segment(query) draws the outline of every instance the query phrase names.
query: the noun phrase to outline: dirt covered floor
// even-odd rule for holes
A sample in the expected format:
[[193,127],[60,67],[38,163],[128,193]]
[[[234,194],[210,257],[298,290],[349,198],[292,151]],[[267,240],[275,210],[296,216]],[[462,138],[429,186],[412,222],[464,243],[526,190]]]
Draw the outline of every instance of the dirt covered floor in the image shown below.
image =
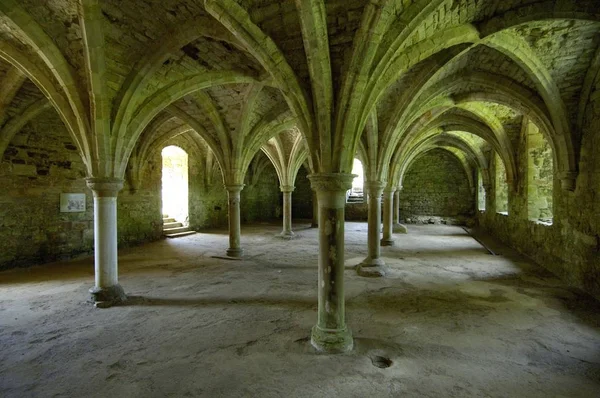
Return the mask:
[[309,344],[309,332],[316,319],[317,230],[296,224],[298,239],[286,242],[273,237],[281,229],[273,224],[244,227],[242,242],[247,254],[243,261],[216,259],[211,255],[223,255],[228,244],[225,230],[168,240],[120,251],[121,283],[130,297],[128,305],[98,310],[85,301],[94,276],[92,258],[0,273],[0,397],[162,397],[167,396],[254,397],[600,397],[600,303],[563,285],[557,278],[508,249],[493,245],[502,255],[492,256],[459,226],[411,226],[409,235],[395,235],[396,246],[383,248],[390,275],[384,279],[359,278],[351,268],[366,256],[366,223],[346,223],[346,277],[347,320],[355,339],[355,351],[342,355],[317,355]]

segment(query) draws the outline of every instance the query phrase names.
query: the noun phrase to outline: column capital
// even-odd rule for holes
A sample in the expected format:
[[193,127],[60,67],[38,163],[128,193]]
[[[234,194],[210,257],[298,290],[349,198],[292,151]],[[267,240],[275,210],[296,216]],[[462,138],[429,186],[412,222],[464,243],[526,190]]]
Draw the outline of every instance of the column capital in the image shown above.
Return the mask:
[[280,188],[281,192],[286,193],[290,193],[294,191],[295,190],[295,186],[289,185],[280,185]]
[[564,190],[571,191],[575,191],[576,186],[576,182],[578,174],[577,172],[568,171],[559,173],[559,177],[561,185],[561,188]]
[[384,192],[388,193],[393,194],[398,190],[396,186],[389,186],[389,185],[384,188]]
[[237,193],[241,192],[245,186],[245,184],[225,184],[224,186],[228,192]]
[[124,179],[103,177],[101,178],[94,177],[90,177],[86,179],[86,183],[88,187],[92,190],[95,197],[116,197],[118,193],[123,187],[124,183]]
[[364,186],[369,192],[377,192],[380,194],[384,189],[386,185],[386,182],[382,181],[365,181]]
[[311,183],[311,187],[318,192],[343,192],[351,189],[353,179],[358,175],[342,173],[318,173],[307,175]]

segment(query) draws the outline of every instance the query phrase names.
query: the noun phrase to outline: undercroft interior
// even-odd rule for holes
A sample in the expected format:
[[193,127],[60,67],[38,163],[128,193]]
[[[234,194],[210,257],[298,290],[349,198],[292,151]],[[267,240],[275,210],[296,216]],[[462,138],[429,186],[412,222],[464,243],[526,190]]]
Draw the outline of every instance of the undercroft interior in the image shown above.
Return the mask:
[[251,396],[600,397],[600,4],[599,0],[0,0],[0,396]]
[[227,240],[226,230],[210,230],[187,237],[146,244],[120,251],[120,276],[128,295],[127,303],[101,312],[84,303],[83,297],[92,276],[93,261],[89,258],[3,273],[1,311],[6,322],[0,338],[11,343],[0,352],[4,382],[2,396],[113,396],[356,397],[373,396],[466,397],[596,397],[600,372],[598,353],[600,333],[600,304],[591,297],[566,287],[556,276],[487,236],[478,237],[496,253],[494,257],[460,226],[434,225],[414,226],[400,243],[383,251],[388,270],[386,279],[362,278],[353,269],[365,256],[366,224],[350,221],[346,227],[346,307],[355,342],[354,350],[342,356],[317,355],[310,343],[310,330],[317,311],[315,296],[317,251],[317,231],[308,224],[294,224],[300,237],[291,248],[273,236],[279,231],[274,224],[241,228],[248,247],[243,261],[216,259]]

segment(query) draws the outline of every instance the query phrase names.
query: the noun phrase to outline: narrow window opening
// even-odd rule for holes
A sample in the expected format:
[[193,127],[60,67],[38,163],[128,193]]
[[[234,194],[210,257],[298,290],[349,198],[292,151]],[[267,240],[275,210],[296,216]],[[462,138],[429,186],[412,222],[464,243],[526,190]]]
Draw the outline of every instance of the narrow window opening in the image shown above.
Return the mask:
[[167,146],[162,151],[162,209],[163,217],[168,217],[173,218],[187,227],[189,219],[188,208],[188,155],[184,150],[176,146]]
[[528,218],[533,221],[549,225],[551,225],[553,220],[553,156],[551,147],[537,126],[529,120],[527,127],[527,151],[528,161],[527,178]]
[[358,175],[354,179],[352,184],[352,188],[348,191],[347,196],[347,203],[359,203],[364,202],[364,175],[363,166],[359,159],[358,161],[355,157],[353,165],[352,174]]
[[505,167],[500,157],[496,153],[495,157],[496,185],[496,212],[506,215],[508,215],[508,187]]
[[481,172],[480,171],[476,174],[478,174],[478,208],[481,212],[486,210],[486,192],[483,184],[483,180]]

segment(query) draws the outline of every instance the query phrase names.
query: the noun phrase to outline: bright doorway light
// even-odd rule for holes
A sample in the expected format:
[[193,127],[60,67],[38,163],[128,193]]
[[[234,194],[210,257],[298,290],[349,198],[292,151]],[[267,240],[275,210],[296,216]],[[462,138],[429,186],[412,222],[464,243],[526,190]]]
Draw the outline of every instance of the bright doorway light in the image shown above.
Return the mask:
[[184,150],[176,146],[167,146],[162,151],[162,213],[186,225],[188,224],[188,155]]
[[358,176],[353,179],[351,190],[347,194],[347,202],[353,203],[354,202],[364,202],[364,173],[362,164],[359,160],[355,158],[353,164],[352,173]]

